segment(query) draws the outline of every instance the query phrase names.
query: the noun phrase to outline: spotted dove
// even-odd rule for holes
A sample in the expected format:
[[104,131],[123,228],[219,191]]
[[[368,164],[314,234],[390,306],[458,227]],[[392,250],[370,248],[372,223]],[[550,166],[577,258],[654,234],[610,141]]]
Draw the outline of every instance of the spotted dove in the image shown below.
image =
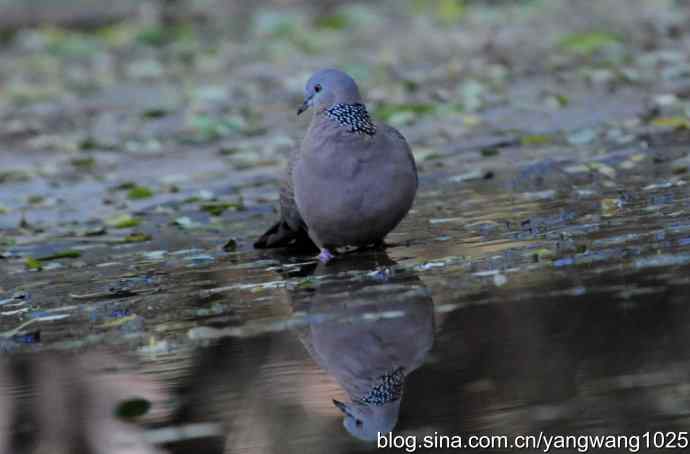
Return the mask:
[[280,221],[265,233],[254,245],[258,248],[280,247],[303,241],[308,237],[321,251],[319,258],[325,262],[331,259],[334,249],[343,246],[367,246],[381,243],[386,235],[397,226],[410,209],[414,200],[418,183],[416,166],[412,152],[404,137],[393,127],[372,120],[361,98],[356,82],[344,72],[334,69],[326,69],[315,72],[306,85],[304,103],[297,114],[311,108],[315,111],[301,147],[290,158],[280,196]]

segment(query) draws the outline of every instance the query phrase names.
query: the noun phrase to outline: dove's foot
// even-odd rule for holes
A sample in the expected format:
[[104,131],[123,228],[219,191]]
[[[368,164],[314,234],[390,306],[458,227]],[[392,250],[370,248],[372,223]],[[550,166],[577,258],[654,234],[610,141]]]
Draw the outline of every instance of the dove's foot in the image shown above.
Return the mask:
[[326,264],[330,261],[336,257],[327,249],[325,248],[320,250],[322,251],[319,253],[318,258],[322,263]]

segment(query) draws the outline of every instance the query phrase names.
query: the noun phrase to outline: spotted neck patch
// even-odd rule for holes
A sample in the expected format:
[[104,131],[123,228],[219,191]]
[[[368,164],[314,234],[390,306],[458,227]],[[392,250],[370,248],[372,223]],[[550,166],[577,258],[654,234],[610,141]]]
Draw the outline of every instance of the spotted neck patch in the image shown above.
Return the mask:
[[326,110],[328,117],[343,126],[349,129],[349,132],[373,136],[376,132],[376,128],[371,119],[364,105],[359,102],[354,104],[337,104]]
[[401,366],[400,368],[380,376],[375,384],[370,391],[360,398],[360,402],[372,405],[379,406],[396,401],[401,399],[405,375],[404,370]]

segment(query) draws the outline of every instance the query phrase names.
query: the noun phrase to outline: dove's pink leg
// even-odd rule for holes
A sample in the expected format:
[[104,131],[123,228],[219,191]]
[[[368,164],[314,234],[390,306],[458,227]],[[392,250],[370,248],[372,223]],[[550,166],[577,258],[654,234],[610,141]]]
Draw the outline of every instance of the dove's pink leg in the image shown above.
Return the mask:
[[325,264],[327,263],[335,257],[328,249],[324,248],[322,248],[320,253],[318,257],[318,258],[321,262]]

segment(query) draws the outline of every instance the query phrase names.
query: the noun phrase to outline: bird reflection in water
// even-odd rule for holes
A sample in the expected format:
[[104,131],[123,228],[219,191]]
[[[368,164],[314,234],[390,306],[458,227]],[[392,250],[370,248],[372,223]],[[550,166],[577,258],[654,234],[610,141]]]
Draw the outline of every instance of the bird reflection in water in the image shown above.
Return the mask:
[[406,377],[422,365],[433,344],[434,330],[433,302],[429,291],[417,276],[408,271],[397,270],[389,256],[382,251],[372,251],[365,254],[346,255],[327,265],[318,264],[306,272],[316,279],[318,286],[297,289],[290,293],[291,304],[295,313],[304,313],[309,324],[297,330],[301,341],[311,356],[346,392],[352,402],[333,401],[335,405],[344,415],[343,425],[351,435],[362,440],[375,440],[378,432],[385,433],[393,430],[397,424]]

